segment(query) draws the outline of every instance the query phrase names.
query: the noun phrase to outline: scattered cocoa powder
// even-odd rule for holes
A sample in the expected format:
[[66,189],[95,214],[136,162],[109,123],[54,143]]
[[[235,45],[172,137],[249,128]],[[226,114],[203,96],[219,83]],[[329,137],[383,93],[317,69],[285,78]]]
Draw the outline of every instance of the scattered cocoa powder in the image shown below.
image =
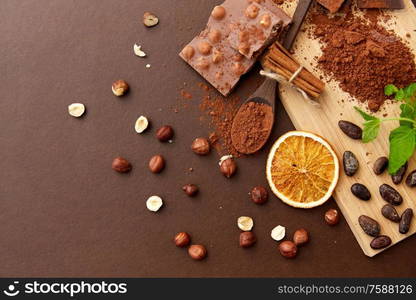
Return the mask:
[[344,15],[329,18],[324,10],[315,5],[311,11],[308,19],[311,36],[320,40],[322,53],[318,60],[318,66],[326,76],[339,82],[340,88],[362,102],[367,102],[368,107],[373,111],[377,111],[386,99],[384,92],[384,86],[391,83],[399,87],[403,87],[416,81],[416,74],[415,57],[405,42],[393,32],[388,30],[379,23],[389,21],[389,16],[379,10],[373,11],[368,10],[363,16],[356,13],[354,7],[343,10]]
[[233,144],[240,153],[249,154],[256,152],[265,144],[272,128],[274,116],[271,106],[266,104],[253,102],[248,102],[241,106],[237,114],[235,115],[231,132],[231,136]]

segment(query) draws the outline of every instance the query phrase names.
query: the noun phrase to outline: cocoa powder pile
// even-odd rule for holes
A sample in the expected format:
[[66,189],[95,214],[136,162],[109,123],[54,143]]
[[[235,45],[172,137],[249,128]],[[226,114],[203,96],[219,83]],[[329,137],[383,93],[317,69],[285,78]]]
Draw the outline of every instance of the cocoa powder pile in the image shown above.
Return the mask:
[[389,18],[383,15],[369,14],[360,17],[354,12],[354,8],[347,8],[344,15],[329,18],[325,10],[315,6],[309,15],[310,34],[321,41],[322,56],[318,60],[318,66],[326,76],[339,82],[340,88],[362,102],[367,102],[368,108],[373,111],[377,111],[386,99],[384,92],[384,86],[392,83],[399,87],[403,87],[416,81],[415,57],[404,41],[393,32],[389,31],[379,24]]
[[265,144],[273,125],[273,112],[271,106],[263,103],[248,102],[241,106],[238,112],[234,118],[231,134],[232,141],[234,146],[240,153],[249,154],[256,152]]

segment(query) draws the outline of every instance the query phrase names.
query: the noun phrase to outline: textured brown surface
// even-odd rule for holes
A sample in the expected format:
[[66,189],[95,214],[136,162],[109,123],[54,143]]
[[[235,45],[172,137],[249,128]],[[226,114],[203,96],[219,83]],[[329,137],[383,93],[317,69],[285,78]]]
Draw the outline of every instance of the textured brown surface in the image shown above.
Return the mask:
[[[212,6],[221,1],[191,0],[117,1],[3,1],[0,10],[2,44],[0,55],[1,100],[0,105],[0,138],[2,159],[0,163],[0,276],[275,276],[414,276],[416,237],[411,237],[372,259],[365,257],[344,220],[333,229],[324,224],[323,215],[326,209],[335,205],[333,201],[314,210],[301,210],[288,207],[273,197],[263,206],[253,205],[247,194],[253,186],[266,183],[264,174],[265,150],[252,157],[238,160],[239,172],[229,181],[218,172],[216,153],[201,158],[191,152],[190,145],[195,136],[206,135],[208,131],[199,121],[198,98],[195,92],[188,108],[175,113],[171,109],[177,102],[183,82],[194,87],[201,78],[176,55],[180,49],[203,28]],[[269,236],[270,229],[279,224],[286,225],[290,236],[299,226],[309,229],[312,241],[301,249],[296,260],[286,260],[278,254],[277,244]],[[209,257],[203,262],[191,261],[184,249],[177,249],[171,240],[178,231],[189,231],[195,243],[206,244]],[[238,248],[239,231],[235,221],[240,214],[254,217],[258,243],[251,249]],[[174,144],[161,144],[154,138],[155,128],[166,123],[175,127]],[[243,98],[253,92],[260,80],[254,69],[237,88],[237,93]],[[111,168],[111,160],[119,154],[133,163],[133,171],[127,175],[117,174]],[[159,153],[167,159],[167,167],[160,175],[151,174],[147,169],[148,158]],[[117,98],[111,94],[111,81],[121,78],[127,80],[132,88],[127,97]],[[273,139],[293,127],[279,104]],[[156,214],[146,211],[145,200],[151,194],[158,194],[165,199],[166,206]],[[154,126],[145,135],[138,135],[133,131],[134,122],[140,114],[148,116]],[[85,103],[88,111],[83,119],[74,119],[67,114],[67,105],[79,101]],[[141,23],[142,13],[147,10],[155,12],[161,20],[157,27],[148,30]],[[188,181],[200,185],[200,194],[191,200],[180,189]],[[142,45],[148,56],[145,61],[133,55],[132,46],[136,42]],[[193,173],[186,172],[189,167],[195,168]],[[153,65],[149,70],[144,67],[146,63]]]

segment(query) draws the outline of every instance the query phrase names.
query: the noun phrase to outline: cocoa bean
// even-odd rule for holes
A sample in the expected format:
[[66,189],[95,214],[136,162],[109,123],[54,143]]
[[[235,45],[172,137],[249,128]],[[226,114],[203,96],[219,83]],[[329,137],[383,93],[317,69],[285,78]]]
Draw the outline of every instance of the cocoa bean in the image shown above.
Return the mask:
[[371,194],[367,187],[362,184],[358,183],[356,183],[351,186],[351,192],[358,198],[365,201],[370,200],[371,196]]
[[358,220],[361,227],[365,233],[371,236],[376,237],[379,235],[380,231],[380,227],[379,223],[375,220],[367,216],[363,215],[361,215]]
[[355,155],[350,151],[345,151],[343,155],[343,162],[344,170],[347,176],[353,176],[357,171],[359,167],[359,162]]
[[412,171],[407,177],[406,180],[406,184],[410,187],[415,187],[416,185],[416,170]]
[[407,161],[403,166],[399,168],[399,169],[395,174],[391,176],[393,183],[397,185],[401,183],[407,170],[408,165]]
[[387,204],[382,207],[381,212],[384,217],[392,221],[397,223],[400,222],[400,218],[401,219],[395,208],[390,204]]
[[381,249],[387,247],[391,244],[391,238],[385,235],[380,235],[372,240],[370,244],[371,248],[376,249]]
[[386,157],[379,157],[375,162],[373,166],[373,170],[376,175],[380,175],[381,174],[385,171],[388,166],[388,158]]
[[382,198],[387,202],[391,204],[396,206],[401,204],[403,201],[403,199],[399,192],[394,189],[394,188],[387,184],[384,184],[380,186],[379,191]]
[[353,139],[361,139],[362,137],[362,129],[358,126],[348,121],[342,120],[341,119],[338,123],[340,129],[349,137]]
[[413,216],[413,211],[411,208],[407,208],[402,214],[401,219],[399,225],[399,232],[403,234],[405,234],[409,231],[411,223]]

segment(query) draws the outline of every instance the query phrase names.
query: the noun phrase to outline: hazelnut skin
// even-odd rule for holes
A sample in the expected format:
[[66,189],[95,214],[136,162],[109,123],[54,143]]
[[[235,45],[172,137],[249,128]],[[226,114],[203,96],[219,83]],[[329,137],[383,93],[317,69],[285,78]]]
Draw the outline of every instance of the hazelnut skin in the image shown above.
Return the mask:
[[305,229],[301,228],[301,229],[296,230],[293,237],[293,242],[294,242],[296,246],[301,246],[309,242],[309,237],[308,233]]
[[221,32],[218,30],[214,29],[210,31],[208,35],[208,40],[209,38],[210,42],[214,44],[219,42],[221,39]]
[[226,14],[226,11],[224,7],[219,5],[220,6],[215,6],[212,11],[211,14],[212,17],[217,20],[220,20],[224,18]]
[[228,158],[222,162],[220,166],[220,170],[223,175],[228,178],[232,177],[235,173],[237,169],[237,166],[233,158]]
[[129,172],[132,168],[132,166],[129,161],[121,157],[117,157],[113,160],[112,165],[112,169],[120,173],[125,173]]
[[209,55],[211,53],[212,47],[208,42],[203,41],[198,44],[198,50],[201,54],[205,55]]
[[325,221],[328,225],[333,226],[338,224],[340,219],[340,217],[339,212],[335,209],[329,209],[325,214]]
[[268,199],[268,194],[267,190],[263,187],[261,186],[257,186],[253,188],[251,192],[251,198],[254,203],[259,204],[264,204]]
[[240,234],[239,241],[240,247],[244,248],[248,248],[252,246],[256,243],[257,240],[255,235],[253,232],[249,231],[245,232],[241,232]]
[[191,146],[192,151],[197,154],[200,155],[207,155],[210,151],[210,145],[207,139],[203,138],[196,138],[193,142]]
[[176,234],[174,238],[174,242],[177,247],[181,247],[181,248],[186,246],[190,244],[191,239],[189,234],[185,232],[180,232]]
[[150,160],[148,165],[149,169],[152,173],[159,173],[164,169],[165,165],[165,161],[162,155],[154,155]]
[[258,15],[259,10],[258,6],[254,5],[249,5],[251,6],[248,6],[245,12],[245,14],[248,18],[255,19]]
[[166,126],[163,126],[157,130],[156,135],[157,139],[162,142],[166,142],[172,139],[174,135],[174,132],[172,127],[168,125],[164,125]]
[[113,94],[119,97],[124,95],[125,94],[126,94],[129,89],[129,86],[126,81],[122,80],[118,80],[114,82],[113,82],[112,86],[112,90]]
[[192,184],[187,184],[183,186],[182,189],[188,196],[193,197],[197,195],[199,191],[198,187],[196,185]]
[[194,48],[192,46],[188,45],[184,47],[182,51],[183,56],[187,59],[191,59],[194,56],[195,52]]
[[188,249],[188,253],[191,258],[195,260],[200,260],[204,259],[207,255],[207,251],[205,247],[202,245],[191,245]]
[[297,248],[296,244],[291,241],[286,240],[286,241],[281,242],[279,245],[279,250],[281,255],[286,258],[294,258],[297,254]]

